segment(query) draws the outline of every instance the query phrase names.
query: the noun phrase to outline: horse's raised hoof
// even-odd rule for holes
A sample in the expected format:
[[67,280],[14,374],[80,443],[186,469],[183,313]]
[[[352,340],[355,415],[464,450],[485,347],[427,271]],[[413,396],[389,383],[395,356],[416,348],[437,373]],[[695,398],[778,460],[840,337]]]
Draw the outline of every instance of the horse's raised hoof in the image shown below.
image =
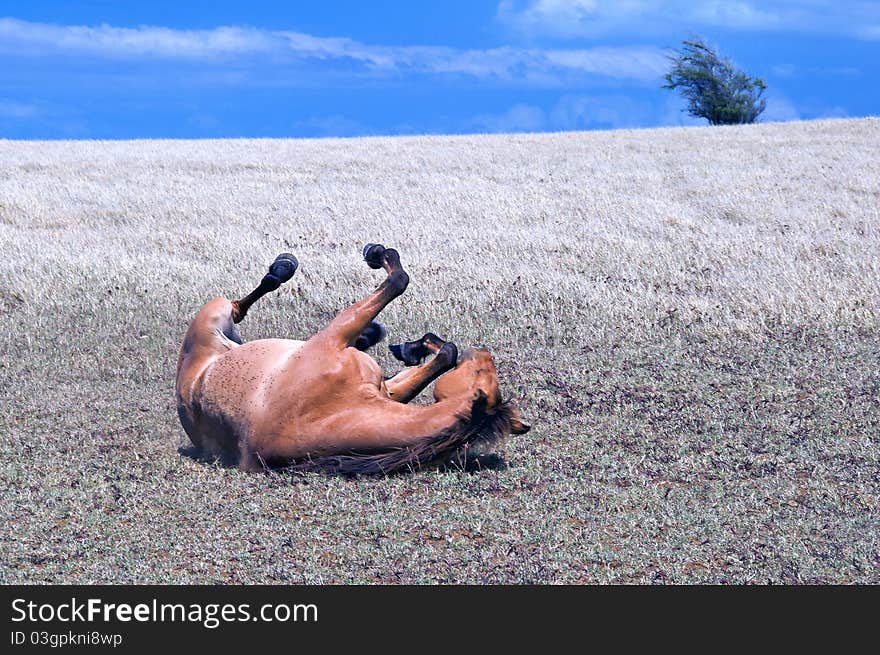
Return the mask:
[[376,321],[372,321],[355,341],[353,345],[357,350],[365,351],[380,342],[387,334],[384,326]]
[[389,345],[389,349],[394,357],[403,363],[407,366],[415,366],[421,364],[424,359],[430,352],[421,340],[416,341],[406,342],[401,344]]
[[458,349],[455,343],[449,342],[445,342],[437,353],[437,357],[444,358],[448,367],[453,368],[457,365],[458,357]]
[[285,283],[292,278],[298,267],[298,262],[294,255],[287,253],[281,253],[275,260],[269,269],[269,274],[278,279],[281,284]]
[[386,249],[383,245],[377,244],[366,244],[363,249],[363,257],[370,268],[375,269],[382,268],[384,254]]

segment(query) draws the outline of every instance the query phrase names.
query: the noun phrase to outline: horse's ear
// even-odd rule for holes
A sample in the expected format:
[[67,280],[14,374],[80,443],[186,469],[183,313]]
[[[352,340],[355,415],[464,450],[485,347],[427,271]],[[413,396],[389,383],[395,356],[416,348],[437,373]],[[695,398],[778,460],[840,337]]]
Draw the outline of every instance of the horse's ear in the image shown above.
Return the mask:
[[510,423],[511,429],[511,433],[514,434],[519,435],[527,433],[531,428],[530,424],[524,420],[519,410],[514,408],[512,414]]
[[511,422],[511,430],[512,434],[520,435],[528,432],[531,428],[530,424],[518,418],[514,418]]

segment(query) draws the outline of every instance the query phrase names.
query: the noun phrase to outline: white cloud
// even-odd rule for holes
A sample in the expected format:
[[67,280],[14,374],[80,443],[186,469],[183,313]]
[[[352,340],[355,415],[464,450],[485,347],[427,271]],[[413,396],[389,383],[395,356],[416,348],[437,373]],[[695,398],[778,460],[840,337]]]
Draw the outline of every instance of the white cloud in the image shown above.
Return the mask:
[[177,30],[160,27],[121,28],[104,25],[95,27],[83,26],[65,26],[30,22],[4,17],[0,22],[0,50],[22,54],[79,53],[113,57],[157,57],[197,59],[219,56],[273,51],[282,42],[270,33],[247,28],[221,27],[211,30]]
[[850,117],[849,110],[845,107],[837,105],[821,108],[817,113],[817,118],[846,118]]
[[551,114],[551,123],[555,129],[566,130],[602,128],[610,128],[614,129],[640,127],[652,124],[654,120],[653,112],[650,107],[628,96],[618,95],[590,95],[566,94],[558,100]]
[[702,118],[690,115],[687,110],[687,102],[677,94],[671,94],[666,97],[663,108],[660,114],[660,119],[659,124],[666,126],[695,126],[706,125],[707,121]]
[[570,81],[573,76],[593,75],[649,81],[661,75],[667,61],[659,48],[639,47],[604,47],[562,50],[507,47],[465,50],[445,47],[368,45],[348,38],[327,38],[296,32],[274,31],[240,27],[220,27],[209,30],[178,30],[162,27],[121,28],[105,25],[94,27],[53,25],[0,18],[0,52],[15,56],[86,56],[143,60],[150,58],[201,61],[221,60],[248,61],[267,56],[286,62],[319,61],[342,64],[358,63],[362,72],[385,73],[458,74],[481,78],[547,83]]
[[789,63],[776,64],[770,69],[774,76],[784,78],[788,78],[809,76],[813,77],[820,76],[849,77],[855,77],[861,75],[861,69],[851,66],[800,66]]
[[325,137],[330,136],[339,137],[368,135],[372,130],[362,123],[339,114],[314,116],[305,120],[293,122],[293,127],[299,130],[305,130],[310,136]]
[[768,96],[766,109],[758,119],[762,122],[780,122],[807,119],[840,118],[845,118],[850,116],[848,109],[840,105],[827,105],[813,101],[803,103],[799,102],[797,106],[787,97],[777,92]]
[[868,25],[863,27],[858,30],[858,36],[863,39],[868,40],[880,40],[880,23],[875,25]]
[[649,80],[662,77],[669,65],[666,56],[657,48],[628,48],[622,53],[620,49],[598,47],[588,50],[557,50],[547,51],[546,56],[549,61],[556,65],[598,74],[616,71],[616,76]]
[[501,0],[497,10],[498,18],[518,31],[529,35],[545,33],[555,36],[566,37],[586,36],[605,31],[610,24],[641,14],[649,3],[637,0],[533,0],[525,4],[511,0]]
[[538,106],[520,103],[499,114],[483,114],[472,118],[470,127],[475,127],[482,131],[495,133],[534,132],[549,130],[559,131],[648,127],[658,124],[655,106],[650,101],[638,100],[626,95],[603,94],[597,95],[575,94],[564,94],[546,111]]
[[768,95],[766,107],[759,119],[762,122],[782,122],[799,120],[801,117],[800,113],[791,101],[787,98],[779,94]]
[[491,115],[485,114],[473,118],[473,125],[483,131],[493,133],[534,132],[542,130],[545,125],[545,118],[543,110],[534,106],[518,103],[502,114]]
[[712,1],[692,4],[691,16],[699,23],[709,25],[733,28],[754,29],[765,29],[779,26],[784,17],[777,12],[758,9],[748,2],[736,1]]
[[776,0],[759,2],[750,0],[568,0],[500,0],[496,14],[498,20],[513,30],[528,37],[578,38],[614,33],[631,35],[635,33],[654,33],[665,30],[710,26],[718,28],[757,31],[769,30],[837,34],[866,39],[880,39],[880,3],[861,0],[830,2],[822,0]]
[[13,100],[4,99],[0,98],[0,117],[6,118],[23,119],[33,117],[39,113],[39,109],[34,105],[20,102]]

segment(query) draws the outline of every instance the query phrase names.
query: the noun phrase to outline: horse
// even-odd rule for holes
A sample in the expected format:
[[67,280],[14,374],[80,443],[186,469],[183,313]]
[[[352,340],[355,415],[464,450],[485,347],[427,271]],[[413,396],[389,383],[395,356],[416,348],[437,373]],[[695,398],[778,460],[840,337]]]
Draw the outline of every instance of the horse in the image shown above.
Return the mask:
[[[430,332],[417,340],[389,346],[393,355],[408,367],[386,380],[376,360],[365,352],[386,336],[385,328],[374,320],[387,305],[405,292],[409,281],[397,251],[379,244],[366,244],[362,254],[369,268],[386,271],[386,277],[372,293],[338,313],[328,325],[304,341],[274,338],[243,342],[236,328],[255,302],[292,278],[299,265],[292,253],[279,254],[256,289],[237,301],[218,296],[203,305],[187,327],[178,358],[175,390],[179,419],[192,444],[204,455],[248,471],[275,469],[347,475],[384,474],[430,467],[469,466],[492,454],[499,443],[512,434],[524,434],[530,428],[512,402],[502,400],[494,361],[488,349],[473,346],[459,354],[457,346]],[[408,404],[435,379],[433,404]]]

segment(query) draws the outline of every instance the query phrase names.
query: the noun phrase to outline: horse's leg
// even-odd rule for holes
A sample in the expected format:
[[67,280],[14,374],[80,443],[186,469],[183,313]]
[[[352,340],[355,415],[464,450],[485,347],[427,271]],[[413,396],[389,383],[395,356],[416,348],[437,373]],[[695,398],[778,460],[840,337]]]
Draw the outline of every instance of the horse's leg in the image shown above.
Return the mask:
[[[259,286],[243,298],[232,302],[233,308],[233,319],[235,323],[241,322],[245,317],[250,307],[263,296],[277,289],[282,284],[290,279],[298,268],[298,262],[292,254],[282,253],[276,259],[270,267],[268,274],[263,277]],[[360,350],[367,350],[386,337],[386,331],[383,325],[374,321],[369,323],[353,344]]]
[[243,298],[232,302],[233,308],[233,319],[235,323],[241,322],[249,309],[255,302],[268,293],[276,290],[285,282],[291,279],[298,267],[298,262],[292,254],[283,253],[278,256],[270,267],[268,272],[262,279],[258,287]]
[[319,333],[315,337],[319,339],[327,339],[338,347],[343,348],[354,345],[358,338],[388,304],[404,292],[409,282],[409,277],[402,267],[397,251],[377,244],[367,244],[363,250],[364,259],[372,269],[384,268],[388,276],[374,292],[341,312]]
[[420,393],[428,384],[447,371],[455,367],[458,356],[457,348],[454,343],[444,341],[432,333],[428,333],[420,340],[390,347],[396,358],[406,361],[400,353],[403,348],[411,358],[418,356],[416,363],[432,352],[435,356],[430,362],[404,371],[384,382],[389,395],[392,399],[402,403],[407,403]]

